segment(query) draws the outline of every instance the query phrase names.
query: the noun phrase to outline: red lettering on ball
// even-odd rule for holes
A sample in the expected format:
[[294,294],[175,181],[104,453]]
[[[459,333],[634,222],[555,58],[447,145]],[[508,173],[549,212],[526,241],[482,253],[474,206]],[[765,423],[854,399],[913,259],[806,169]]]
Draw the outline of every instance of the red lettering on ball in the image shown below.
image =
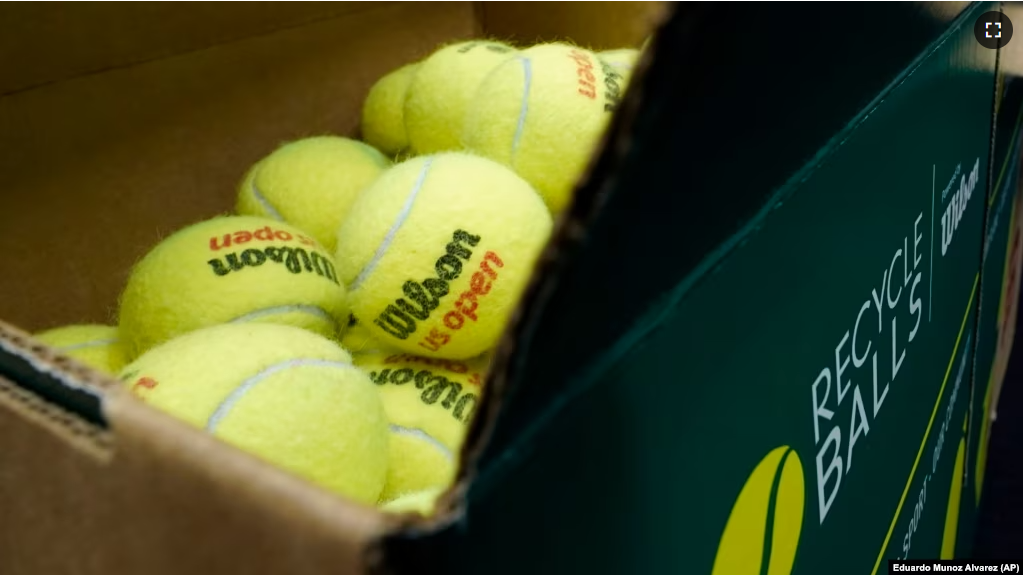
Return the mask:
[[155,389],[158,385],[157,381],[149,377],[142,377],[135,382],[131,389],[132,393],[141,398],[144,390],[150,390]]
[[[294,238],[289,232],[281,230],[275,231],[268,225],[253,231],[243,230],[223,234],[222,236],[214,236],[210,237],[209,244],[211,251],[218,251],[222,249],[230,248],[234,244],[241,244],[250,242],[254,240],[259,241],[272,241],[276,240],[289,241]],[[315,246],[315,241],[300,235],[304,243]]]
[[[492,289],[493,283],[498,277],[497,269],[505,267],[502,257],[492,251],[486,251],[477,271],[470,276],[468,290],[461,293],[450,310],[443,317],[443,324],[449,329],[455,331],[463,329],[467,317],[474,322],[479,322],[478,308],[486,302],[481,302],[480,298],[488,294]],[[452,335],[434,328],[426,338],[417,344],[431,351],[437,351],[451,341]]]
[[456,330],[461,329],[464,324],[465,319],[459,312],[453,310],[445,314],[443,319],[444,323],[449,329]]
[[576,49],[572,49],[568,57],[576,63],[579,88],[577,88],[578,93],[590,99],[596,99],[596,90],[595,85],[596,79],[592,73],[593,63],[587,53],[580,51]]
[[418,345],[432,351],[436,351],[449,342],[451,338],[451,336],[433,327],[430,332],[424,340],[419,342]]
[[476,272],[471,276],[470,283],[470,288],[473,293],[480,295],[486,295],[491,290],[492,285],[487,279],[482,272]]

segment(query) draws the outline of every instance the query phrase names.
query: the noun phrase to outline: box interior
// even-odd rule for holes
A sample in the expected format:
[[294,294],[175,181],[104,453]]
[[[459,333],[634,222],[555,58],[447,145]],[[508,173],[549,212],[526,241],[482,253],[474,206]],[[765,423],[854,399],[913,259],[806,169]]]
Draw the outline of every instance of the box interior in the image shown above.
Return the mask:
[[2,8],[3,21],[19,22],[14,34],[0,40],[0,67],[10,71],[0,83],[0,172],[6,174],[0,214],[0,251],[6,279],[0,299],[0,318],[30,331],[78,322],[114,322],[117,298],[132,264],[160,239],[183,225],[233,210],[236,185],[247,167],[285,141],[324,132],[356,136],[362,100],[374,81],[393,68],[424,57],[442,43],[486,34],[522,43],[563,38],[600,49],[640,45],[658,3],[430,3],[394,2],[311,4],[277,3],[215,6],[139,5],[123,9],[103,5],[72,7],[58,12],[26,4]]
[[[467,2],[281,3],[198,5],[159,4],[67,6],[58,11],[39,5],[21,4],[0,6],[0,20],[16,23],[0,42],[0,171],[6,175],[0,197],[0,352],[17,350],[0,369],[11,381],[0,376],[0,434],[15,446],[17,467],[1,472],[22,491],[0,495],[12,519],[33,527],[23,538],[0,537],[0,554],[19,572],[57,572],[74,563],[83,572],[192,572],[243,567],[216,548],[222,544],[259,547],[243,562],[251,572],[362,572],[368,542],[403,523],[335,497],[141,405],[111,381],[30,341],[24,334],[71,323],[116,323],[117,299],[133,264],[161,239],[184,225],[233,210],[237,184],[248,167],[284,141],[322,133],[358,136],[361,104],[370,86],[387,71],[426,56],[443,43],[485,35],[522,44],[565,39],[597,50],[639,46],[664,10],[660,2],[496,3]],[[70,531],[81,534],[53,553],[27,548],[19,541],[47,542]],[[101,413],[93,418],[76,408],[82,398]],[[41,393],[26,382],[46,380],[54,394]],[[110,544],[133,539],[124,553],[110,553]]]

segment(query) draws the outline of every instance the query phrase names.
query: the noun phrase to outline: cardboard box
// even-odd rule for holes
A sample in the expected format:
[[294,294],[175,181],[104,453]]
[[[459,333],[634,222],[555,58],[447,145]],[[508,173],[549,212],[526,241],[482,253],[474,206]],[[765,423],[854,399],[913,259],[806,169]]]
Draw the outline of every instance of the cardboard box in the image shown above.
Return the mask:
[[5,173],[0,202],[0,319],[0,571],[6,575],[54,573],[361,573],[377,570],[383,559],[377,551],[383,535],[403,530],[403,521],[341,499],[136,402],[115,383],[32,341],[25,332],[73,322],[109,322],[130,266],[161,238],[185,224],[231,210],[237,184],[247,167],[285,140],[323,132],[357,135],[361,104],[372,83],[392,69],[428,55],[442,43],[486,34],[518,41],[568,39],[600,49],[639,45],[663,16],[660,3],[491,4],[390,2],[386,3],[313,3],[76,5],[56,6],[13,4],[0,8],[5,30],[0,42],[0,172]]
[[[498,352],[465,452],[458,483],[435,518],[393,517],[344,501],[138,403],[114,383],[35,343],[22,331],[75,321],[108,319],[128,269],[158,238],[189,222],[229,209],[242,171],[281,140],[324,131],[354,133],[365,90],[385,71],[428,54],[439,42],[487,33],[525,41],[566,37],[601,49],[639,43],[662,13],[654,3],[394,3],[243,7],[91,6],[56,14],[27,4],[0,10],[0,20],[23,23],[3,46],[12,73],[0,87],[0,172],[6,175],[0,223],[0,319],[0,573],[657,573],[876,572],[885,558],[942,555],[956,482],[967,459],[964,436],[979,332],[976,328],[990,181],[992,118],[997,53],[976,43],[972,23],[998,4],[672,5],[574,202],[560,224]],[[827,22],[827,44],[808,45],[806,31]]]

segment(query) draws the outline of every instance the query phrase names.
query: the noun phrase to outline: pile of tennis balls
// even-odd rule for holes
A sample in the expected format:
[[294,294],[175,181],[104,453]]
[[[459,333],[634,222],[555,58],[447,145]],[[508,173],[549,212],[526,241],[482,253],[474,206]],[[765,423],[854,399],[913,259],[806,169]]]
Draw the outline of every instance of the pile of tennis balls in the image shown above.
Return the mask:
[[42,332],[36,338],[97,369],[117,376],[134,396],[224,440],[354,500],[392,510],[430,512],[437,498],[453,482],[467,426],[478,406],[489,359],[550,235],[553,218],[562,211],[621,97],[639,52],[631,48],[598,54],[569,44],[543,44],[520,50],[501,42],[477,40],[444,46],[423,61],[405,66],[381,78],[369,92],[361,116],[364,142],[333,135],[304,138],[279,146],[240,177],[235,212],[196,223],[165,237],[134,266],[120,299],[117,326],[75,325]]

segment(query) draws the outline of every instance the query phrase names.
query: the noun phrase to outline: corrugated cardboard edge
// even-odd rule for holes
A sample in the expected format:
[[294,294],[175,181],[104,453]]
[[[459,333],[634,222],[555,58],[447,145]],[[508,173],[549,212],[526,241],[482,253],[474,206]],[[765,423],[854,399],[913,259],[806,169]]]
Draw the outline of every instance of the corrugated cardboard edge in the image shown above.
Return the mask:
[[0,322],[0,375],[21,384],[40,398],[75,412],[79,417],[98,425],[105,426],[102,413],[102,389],[115,385],[107,378],[89,367],[63,355],[35,340],[28,334],[8,324]]
[[5,410],[25,419],[46,432],[66,442],[73,448],[104,462],[109,461],[113,453],[113,436],[109,431],[83,419],[77,415],[43,399],[10,380],[0,376],[0,410]]
[[[81,573],[178,573],[223,572],[311,574],[367,572],[373,542],[401,525],[402,520],[335,496],[139,402],[113,380],[56,353],[17,330],[0,324],[3,359],[20,358],[35,370],[14,380],[0,376],[0,451],[5,455],[0,471],[0,569],[5,573],[67,572],[72,564]],[[63,390],[96,399],[103,413],[99,421],[79,416],[44,395],[59,396]]]

